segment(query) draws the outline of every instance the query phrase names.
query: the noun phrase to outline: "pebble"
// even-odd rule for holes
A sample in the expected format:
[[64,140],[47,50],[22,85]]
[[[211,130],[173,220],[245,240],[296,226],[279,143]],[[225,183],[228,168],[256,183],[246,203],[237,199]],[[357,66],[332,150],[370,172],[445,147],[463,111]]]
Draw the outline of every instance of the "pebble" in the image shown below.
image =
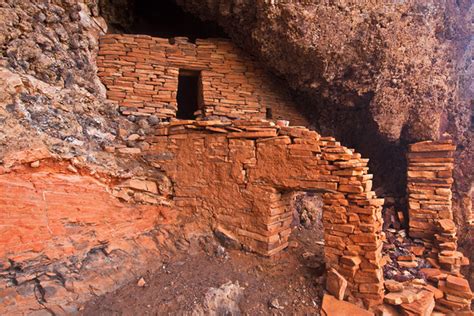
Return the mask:
[[269,308],[282,309],[284,309],[284,307],[280,305],[278,299],[274,298],[272,299],[268,302],[268,304]]
[[40,165],[40,161],[38,160],[33,162],[30,164],[30,167],[34,168],[38,168]]
[[137,286],[142,287],[144,287],[146,284],[146,282],[143,277],[139,279],[137,283]]

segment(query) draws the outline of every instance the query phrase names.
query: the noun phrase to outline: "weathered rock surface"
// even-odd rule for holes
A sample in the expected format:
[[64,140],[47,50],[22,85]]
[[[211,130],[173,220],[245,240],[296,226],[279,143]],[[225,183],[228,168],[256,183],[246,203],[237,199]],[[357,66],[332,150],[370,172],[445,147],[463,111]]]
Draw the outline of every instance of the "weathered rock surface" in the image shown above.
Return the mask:
[[[454,171],[454,221],[463,228],[457,234],[462,241],[470,231],[462,226],[472,214],[473,148],[472,144],[473,134],[469,104],[472,94],[470,75],[472,68],[470,49],[466,41],[471,23],[469,1],[412,3],[404,2],[365,4],[348,4],[342,1],[329,4],[295,3],[271,5],[265,2],[217,1],[204,1],[188,1],[182,6],[204,18],[218,21],[237,42],[254,54],[276,73],[285,78],[298,95],[314,125],[325,134],[330,133],[374,159],[371,169],[378,177],[400,189],[404,173],[403,146],[398,144],[426,138],[437,138],[444,131],[451,133],[457,146]],[[17,164],[27,164],[36,170],[44,167],[43,159],[53,157],[71,160],[78,156],[82,166],[99,165],[112,174],[131,177],[138,175],[137,182],[114,188],[111,193],[122,201],[149,204],[162,203],[155,195],[170,196],[172,189],[165,177],[157,172],[151,181],[145,166],[135,158],[150,145],[140,140],[154,120],[125,119],[117,115],[117,108],[104,100],[104,89],[96,76],[95,59],[98,35],[107,29],[95,1],[49,1],[45,2],[8,0],[0,4],[0,147],[0,172]],[[10,273],[3,280],[25,281],[18,291],[30,291],[39,282],[48,300],[52,290],[60,296],[65,289],[53,275],[32,276],[28,266],[17,275],[11,262],[0,262],[0,268]],[[461,290],[454,282],[440,281],[444,296],[436,302],[450,310],[465,309],[472,295],[468,287]],[[449,241],[440,255],[445,260],[455,257],[462,260]],[[92,256],[100,257],[98,266],[111,259],[102,257],[102,248],[88,252],[84,247],[85,260]],[[347,185],[342,188],[354,194],[363,190],[360,186]],[[262,135],[250,130],[237,136],[251,138]],[[75,174],[81,169],[74,164],[67,167],[68,173]],[[30,241],[31,252],[44,245]],[[81,288],[71,294],[73,302],[77,293],[91,290]],[[350,266],[358,264],[348,256],[344,260]],[[97,292],[102,292],[114,284],[104,284]],[[44,237],[49,233],[39,230],[38,235]],[[66,242],[58,248],[68,250]],[[15,297],[16,293],[10,292],[8,298]],[[366,292],[374,289],[364,286]]]
[[327,274],[326,284],[326,288],[330,294],[334,296],[339,300],[343,300],[344,298],[345,291],[347,287],[347,280],[334,269],[330,269]]
[[87,5],[82,2],[55,2],[6,1],[0,4],[0,46],[3,53],[0,59],[0,126],[0,159],[4,159],[7,153],[37,146],[43,146],[55,154],[70,158],[79,155],[87,156],[89,162],[102,160],[100,164],[106,164],[106,160],[113,161],[113,159],[103,159],[95,152],[116,138],[115,131],[117,124],[120,120],[113,105],[104,102],[105,91],[96,74],[95,60],[98,44],[98,35],[105,30],[106,26],[103,19],[93,16]]
[[267,65],[285,77],[293,88],[324,98],[327,106],[338,104],[351,108],[370,105],[370,112],[380,131],[391,139],[416,139],[437,138],[442,113],[454,88],[449,83],[455,66],[450,57],[451,41],[458,39],[464,34],[455,33],[453,29],[457,11],[469,6],[458,3],[458,7],[433,1],[415,4],[407,2],[348,3],[341,1],[317,4],[309,2],[282,3],[227,1],[177,1],[179,5],[203,18],[219,22],[231,37],[259,56]]
[[239,304],[240,300],[242,299],[244,288],[239,285],[239,281],[234,283],[229,281],[228,283],[222,285],[218,288],[210,288],[206,294],[202,306],[197,306],[192,314],[193,316],[208,315],[216,316],[221,315],[229,315],[234,316],[241,315]]

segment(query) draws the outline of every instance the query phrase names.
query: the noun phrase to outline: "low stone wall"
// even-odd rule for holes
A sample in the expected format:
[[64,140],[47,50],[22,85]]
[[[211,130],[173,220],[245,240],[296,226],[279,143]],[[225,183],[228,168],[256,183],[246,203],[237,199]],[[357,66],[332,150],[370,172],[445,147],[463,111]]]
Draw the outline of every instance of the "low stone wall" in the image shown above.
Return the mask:
[[293,125],[307,125],[306,119],[299,113],[290,98],[288,90],[265,72],[259,65],[230,41],[223,39],[199,39],[193,44],[185,38],[157,38],[141,35],[126,35],[110,34],[101,37],[97,62],[99,70],[98,74],[107,89],[107,99],[118,102],[121,112],[125,115],[148,116],[152,114],[164,119],[176,117],[177,105],[178,76],[180,69],[200,71],[202,101],[198,117],[217,116],[231,118],[266,118],[267,108],[271,108],[273,118],[290,120]]
[[325,234],[325,257],[327,267],[334,269],[348,281],[348,294],[364,299],[367,306],[379,303],[383,296],[383,278],[381,264],[381,252],[383,240],[381,210],[383,199],[377,199],[372,189],[372,175],[368,174],[367,159],[363,159],[359,154],[341,145],[331,137],[322,137],[318,134],[305,128],[291,127],[279,127],[270,122],[237,120],[232,122],[210,121],[177,121],[166,124],[156,130],[156,135],[146,138],[151,148],[142,154],[145,159],[165,172],[174,184],[174,202],[181,211],[180,215],[197,221],[205,220],[219,233],[251,250],[267,256],[275,254],[287,246],[293,214],[288,204],[287,193],[294,191],[313,191],[324,192],[323,222]]

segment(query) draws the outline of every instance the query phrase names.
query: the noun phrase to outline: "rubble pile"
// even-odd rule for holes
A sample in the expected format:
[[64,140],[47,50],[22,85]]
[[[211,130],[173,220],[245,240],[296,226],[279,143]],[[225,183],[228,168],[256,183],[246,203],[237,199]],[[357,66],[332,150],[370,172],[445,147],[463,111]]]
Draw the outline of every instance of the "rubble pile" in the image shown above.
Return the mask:
[[[473,296],[467,281],[460,273],[443,270],[439,264],[436,258],[429,257],[430,251],[421,239],[412,239],[407,236],[405,229],[397,230],[391,228],[385,231],[388,240],[384,243],[384,258],[383,256],[385,285],[386,293],[384,297],[385,303],[396,306],[398,310],[410,315],[430,315],[430,311],[437,311],[449,314],[455,312],[470,311],[471,300]],[[469,264],[466,257],[461,264]]]

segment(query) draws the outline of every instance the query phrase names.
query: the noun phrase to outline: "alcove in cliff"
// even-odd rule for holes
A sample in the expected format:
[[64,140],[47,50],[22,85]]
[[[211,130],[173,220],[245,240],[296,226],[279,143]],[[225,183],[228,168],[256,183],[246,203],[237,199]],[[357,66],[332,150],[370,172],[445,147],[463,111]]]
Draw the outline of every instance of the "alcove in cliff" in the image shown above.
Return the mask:
[[192,41],[198,38],[226,38],[228,37],[216,23],[207,21],[205,22],[194,16],[186,12],[181,8],[172,0],[149,1],[145,0],[120,0],[116,1],[110,0],[100,0],[101,15],[106,19],[109,33],[116,33],[141,34],[164,38],[179,37],[187,37]]

